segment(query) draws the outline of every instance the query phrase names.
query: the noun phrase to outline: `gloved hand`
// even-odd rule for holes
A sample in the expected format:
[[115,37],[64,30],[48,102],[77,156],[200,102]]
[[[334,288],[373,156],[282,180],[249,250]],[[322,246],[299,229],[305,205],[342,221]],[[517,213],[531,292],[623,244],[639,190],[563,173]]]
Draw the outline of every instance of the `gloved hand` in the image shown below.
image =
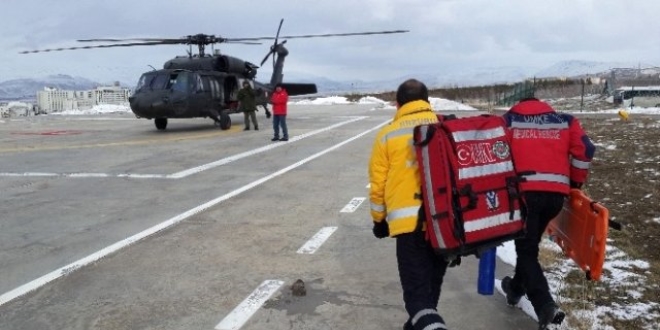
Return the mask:
[[570,188],[575,189],[581,189],[582,187],[582,183],[576,182],[571,180],[570,183]]
[[450,261],[448,267],[456,267],[461,265],[461,257],[459,256],[454,259]]
[[373,229],[372,230],[375,237],[381,239],[379,238],[389,237],[389,227],[387,221],[384,219],[378,222],[374,221]]

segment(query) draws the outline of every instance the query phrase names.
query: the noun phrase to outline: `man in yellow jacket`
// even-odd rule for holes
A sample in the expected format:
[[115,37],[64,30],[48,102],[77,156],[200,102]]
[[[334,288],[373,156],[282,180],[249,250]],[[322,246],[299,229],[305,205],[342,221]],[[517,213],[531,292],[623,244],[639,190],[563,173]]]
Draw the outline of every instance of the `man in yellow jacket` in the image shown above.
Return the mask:
[[397,110],[393,122],[380,130],[374,142],[369,168],[371,214],[373,222],[373,233],[377,238],[396,237],[396,254],[405,307],[410,317],[404,325],[404,330],[421,329],[446,329],[444,321],[437,311],[442,282],[448,265],[444,259],[437,256],[425,238],[424,227],[424,212],[420,210],[421,202],[421,180],[417,164],[415,150],[413,144],[413,130],[415,126],[438,122],[437,116],[432,110],[428,100],[428,88],[421,82],[413,78],[402,83],[398,88],[396,96]]

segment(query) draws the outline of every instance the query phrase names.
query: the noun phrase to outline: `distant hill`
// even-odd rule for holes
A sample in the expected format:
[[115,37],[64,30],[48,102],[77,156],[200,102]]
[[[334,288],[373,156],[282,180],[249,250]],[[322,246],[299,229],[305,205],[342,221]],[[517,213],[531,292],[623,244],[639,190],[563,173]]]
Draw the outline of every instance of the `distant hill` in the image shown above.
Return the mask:
[[8,80],[0,83],[0,99],[5,100],[35,99],[37,91],[43,90],[46,87],[55,88],[65,90],[89,90],[101,85],[100,83],[81,77],[73,77],[62,73],[57,75],[52,75],[42,78],[29,78]]
[[635,63],[609,62],[581,61],[577,60],[571,61],[565,61],[557,63],[549,67],[535,73],[534,76],[538,78],[557,77],[578,77],[588,75],[606,75],[614,69],[617,73],[640,72],[638,73],[648,74],[660,72],[660,68],[648,69],[644,69],[655,67],[651,64]]

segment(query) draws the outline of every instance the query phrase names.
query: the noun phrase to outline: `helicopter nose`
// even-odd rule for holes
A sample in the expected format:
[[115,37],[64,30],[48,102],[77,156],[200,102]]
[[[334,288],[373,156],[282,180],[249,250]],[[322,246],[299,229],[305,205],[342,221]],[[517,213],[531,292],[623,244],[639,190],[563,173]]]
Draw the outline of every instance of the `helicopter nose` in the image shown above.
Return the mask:
[[165,102],[161,100],[156,100],[151,103],[151,108],[160,108],[164,106],[165,106]]

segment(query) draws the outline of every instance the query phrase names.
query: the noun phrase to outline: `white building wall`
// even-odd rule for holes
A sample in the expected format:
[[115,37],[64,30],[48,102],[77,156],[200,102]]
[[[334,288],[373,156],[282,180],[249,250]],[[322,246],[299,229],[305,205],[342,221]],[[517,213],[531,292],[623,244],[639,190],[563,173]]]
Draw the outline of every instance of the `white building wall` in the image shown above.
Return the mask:
[[97,100],[97,104],[124,104],[128,103],[128,98],[131,93],[129,89],[118,86],[110,86],[108,87],[100,87],[95,90]]
[[110,86],[106,87],[99,87],[93,90],[81,91],[68,91],[52,89],[47,89],[37,92],[37,105],[41,112],[55,112],[67,110],[73,110],[77,109],[82,110],[89,109],[96,105],[103,104],[126,104],[131,93],[130,89],[118,86]]

